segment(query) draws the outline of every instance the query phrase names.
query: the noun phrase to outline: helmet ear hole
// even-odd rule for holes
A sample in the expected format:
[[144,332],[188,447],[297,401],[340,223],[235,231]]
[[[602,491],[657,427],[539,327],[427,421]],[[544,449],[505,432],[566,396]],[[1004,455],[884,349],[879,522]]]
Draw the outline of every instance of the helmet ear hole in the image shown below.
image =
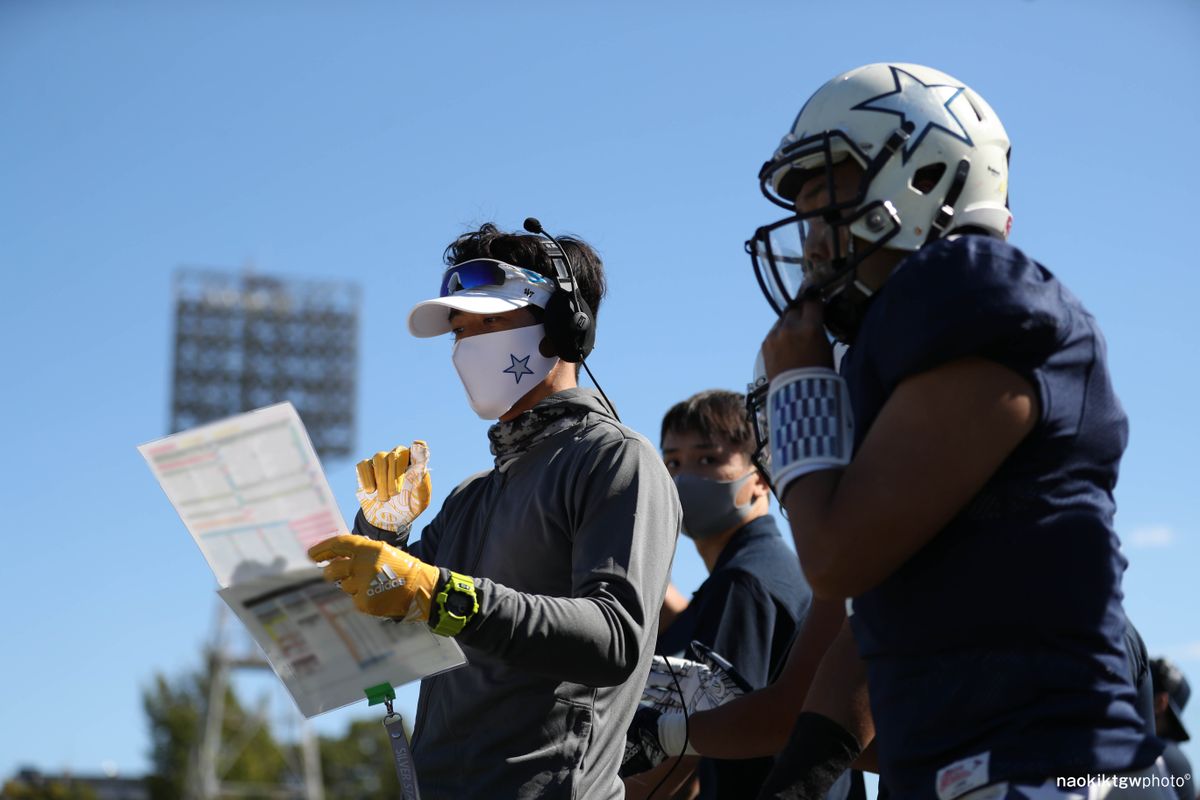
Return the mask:
[[947,168],[947,164],[939,162],[921,167],[914,172],[910,181],[911,188],[922,195],[929,194],[945,174]]

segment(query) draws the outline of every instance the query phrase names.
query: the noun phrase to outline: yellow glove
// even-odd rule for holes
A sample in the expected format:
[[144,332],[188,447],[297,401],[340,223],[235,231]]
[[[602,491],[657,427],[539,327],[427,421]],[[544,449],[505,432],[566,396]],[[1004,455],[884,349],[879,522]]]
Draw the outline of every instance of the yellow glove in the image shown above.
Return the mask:
[[426,442],[416,439],[410,448],[399,446],[390,452],[377,452],[373,458],[358,462],[357,469],[359,489],[356,494],[367,521],[374,526],[394,533],[409,526],[415,518],[423,512],[430,502],[431,484],[427,468],[428,450]]
[[441,573],[438,568],[424,563],[403,551],[381,542],[350,534],[344,534],[326,540],[310,548],[307,555],[314,561],[330,561],[324,570],[324,580],[337,583],[343,591],[352,597],[355,605],[361,611],[376,616],[398,618],[408,621],[429,621],[431,601]]

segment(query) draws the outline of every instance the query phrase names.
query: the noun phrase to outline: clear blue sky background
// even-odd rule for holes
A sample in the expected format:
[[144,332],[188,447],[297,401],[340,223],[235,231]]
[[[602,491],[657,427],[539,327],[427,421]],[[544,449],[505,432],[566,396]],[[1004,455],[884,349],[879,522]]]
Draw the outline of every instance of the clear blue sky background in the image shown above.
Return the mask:
[[[771,315],[756,286],[741,242],[777,213],[757,192],[756,174],[806,97],[830,76],[864,62],[905,59],[938,67],[973,85],[1002,116],[1013,142],[1014,241],[1056,272],[1094,311],[1109,338],[1112,374],[1133,424],[1118,493],[1118,524],[1128,556],[1127,606],[1154,653],[1170,653],[1200,685],[1200,639],[1195,582],[1200,555],[1200,517],[1196,504],[1196,214],[1200,6],[1191,0],[1027,0],[822,3],[541,3],[89,2],[0,0],[0,344],[5,372],[0,463],[5,555],[1,561],[0,779],[20,764],[90,773],[113,761],[126,775],[144,770],[149,745],[139,693],[157,671],[175,675],[196,665],[216,607],[211,573],[134,448],[166,432],[169,396],[172,270],[185,263],[357,281],[364,287],[359,445],[363,453],[421,436],[432,442],[437,504],[460,478],[489,464],[484,424],[469,411],[443,341],[411,340],[402,325],[409,306],[435,291],[444,244],[469,226],[491,219],[511,229],[532,213],[553,232],[575,232],[595,243],[607,261],[611,284],[592,366],[628,423],[652,436],[667,406],[704,387],[743,388]],[[703,567],[686,543],[676,560],[675,581],[688,592],[703,580]],[[326,470],[348,516],[354,507],[352,464],[344,461]],[[338,731],[359,708],[322,717],[321,728]],[[1200,700],[1187,717],[1200,737]]]

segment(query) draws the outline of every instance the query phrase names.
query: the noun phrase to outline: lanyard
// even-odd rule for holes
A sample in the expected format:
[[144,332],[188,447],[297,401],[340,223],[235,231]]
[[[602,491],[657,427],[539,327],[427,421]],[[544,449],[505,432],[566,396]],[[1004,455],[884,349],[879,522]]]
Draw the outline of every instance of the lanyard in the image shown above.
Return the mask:
[[420,795],[415,767],[408,740],[404,729],[402,717],[394,711],[393,704],[395,693],[391,683],[383,683],[364,690],[370,705],[376,705],[382,702],[386,708],[387,713],[383,721],[391,746],[398,779],[401,787],[401,800],[420,800]]
[[402,717],[394,712],[392,701],[388,699],[385,703],[388,712],[383,721],[384,726],[388,733],[395,765],[404,800],[420,800],[420,795],[415,767],[408,740],[404,729]]

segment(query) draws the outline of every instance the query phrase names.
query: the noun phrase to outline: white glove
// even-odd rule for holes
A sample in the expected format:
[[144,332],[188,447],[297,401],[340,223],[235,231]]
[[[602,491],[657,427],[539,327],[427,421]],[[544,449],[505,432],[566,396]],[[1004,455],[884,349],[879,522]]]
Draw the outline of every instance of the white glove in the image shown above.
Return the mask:
[[374,526],[394,533],[410,526],[412,522],[429,505],[431,494],[431,482],[427,467],[428,447],[424,441],[415,440],[410,448],[399,446],[390,452],[379,452],[372,458],[357,462],[358,488],[356,495],[367,521]]
[[686,716],[717,707],[751,690],[749,686],[726,659],[698,642],[692,642],[688,650],[693,659],[654,656],[638,709],[628,731],[623,762],[619,773],[622,777],[652,769],[668,757],[697,754],[688,741]]
[[663,714],[687,709],[688,714],[715,708],[751,689],[726,659],[698,642],[693,642],[689,649],[696,659],[654,656],[640,703],[651,705]]

